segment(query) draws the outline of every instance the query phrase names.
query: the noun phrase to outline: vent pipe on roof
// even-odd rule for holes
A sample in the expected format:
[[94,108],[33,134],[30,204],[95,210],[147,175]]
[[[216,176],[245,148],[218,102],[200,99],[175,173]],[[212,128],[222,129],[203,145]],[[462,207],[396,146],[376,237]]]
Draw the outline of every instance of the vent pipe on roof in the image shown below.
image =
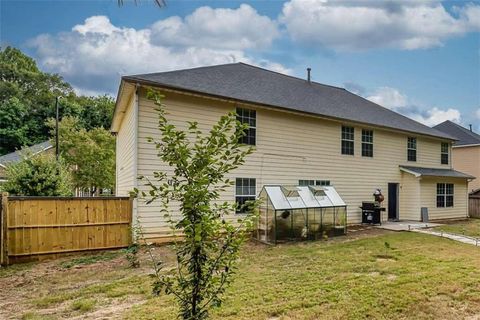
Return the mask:
[[307,69],[307,80],[310,85],[311,82],[311,69],[309,66]]
[[473,132],[472,125],[473,124],[469,124],[470,131]]

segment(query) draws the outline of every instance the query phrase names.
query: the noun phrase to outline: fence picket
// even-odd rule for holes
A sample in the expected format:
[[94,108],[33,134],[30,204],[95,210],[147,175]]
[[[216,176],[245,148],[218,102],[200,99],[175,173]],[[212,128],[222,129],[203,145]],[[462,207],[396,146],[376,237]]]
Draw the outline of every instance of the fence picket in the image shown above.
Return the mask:
[[41,259],[44,256],[81,251],[118,248],[128,246],[131,242],[130,228],[131,222],[131,199],[124,197],[94,197],[90,198],[52,197],[8,197],[7,194],[2,194],[0,229],[1,233],[0,263],[5,264],[11,262]]

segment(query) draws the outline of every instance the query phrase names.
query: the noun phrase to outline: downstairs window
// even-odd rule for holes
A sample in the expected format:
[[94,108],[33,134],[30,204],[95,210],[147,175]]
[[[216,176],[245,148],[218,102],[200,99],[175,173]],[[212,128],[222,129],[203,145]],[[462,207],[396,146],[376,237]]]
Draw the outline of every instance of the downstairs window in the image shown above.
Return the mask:
[[235,199],[237,206],[236,213],[238,214],[247,212],[247,206],[245,206],[247,201],[252,201],[256,199],[256,178],[236,178],[235,189]]
[[438,209],[439,208],[448,207],[453,207],[454,205],[454,185],[449,183],[438,183],[437,186],[437,200],[436,200]]

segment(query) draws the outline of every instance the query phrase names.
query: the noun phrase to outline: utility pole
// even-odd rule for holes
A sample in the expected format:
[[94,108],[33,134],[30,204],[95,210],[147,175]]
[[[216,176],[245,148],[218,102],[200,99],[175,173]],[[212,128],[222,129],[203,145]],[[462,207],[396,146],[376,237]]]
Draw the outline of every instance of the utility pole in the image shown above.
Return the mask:
[[56,159],[58,163],[59,157],[59,102],[59,98],[57,95],[55,103],[56,111],[56,122],[55,139],[56,155]]

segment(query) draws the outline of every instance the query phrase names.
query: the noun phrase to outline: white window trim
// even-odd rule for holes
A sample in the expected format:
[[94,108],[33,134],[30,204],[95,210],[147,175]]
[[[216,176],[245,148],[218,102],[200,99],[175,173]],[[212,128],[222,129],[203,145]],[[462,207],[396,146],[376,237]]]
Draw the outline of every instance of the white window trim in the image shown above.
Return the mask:
[[[240,197],[244,196],[245,197],[251,196],[256,198],[254,199],[257,199],[258,198],[257,193],[257,178],[249,177],[235,177],[234,192],[234,201],[236,204],[237,200],[237,196]],[[237,187],[236,182],[237,179],[251,179],[255,180],[255,194],[253,195],[238,195],[236,191],[237,190],[236,185]],[[246,215],[246,213],[239,213],[235,212],[234,214],[238,216],[242,215]]]
[[[447,209],[454,208],[455,206],[455,184],[453,183],[437,183],[436,188],[437,186],[435,201],[437,210],[438,209]],[[444,200],[444,205],[443,207],[439,207],[437,203],[437,198],[440,196],[442,196]],[[438,184],[443,184],[444,186],[444,192],[443,194],[439,194],[438,191]],[[453,199],[452,206],[447,206],[447,196],[452,196]],[[447,185],[448,185],[451,184],[453,193],[452,194],[448,194],[447,191]]]
[[[418,156],[418,139],[415,137],[407,137],[407,161],[412,162],[417,162]],[[415,160],[409,160],[409,156],[408,151],[411,151],[409,150],[414,150],[415,152]],[[415,139],[415,148],[410,148],[409,145],[409,139]]]
[[[361,153],[362,157],[367,158],[374,158],[375,153],[374,152],[374,130],[372,129],[362,129],[361,140]],[[372,156],[364,156],[363,153],[363,144],[368,144],[372,146]],[[372,138],[372,142],[367,142],[363,141],[363,131],[369,131],[373,134],[371,136]]]
[[258,144],[258,135],[257,131],[258,123],[258,110],[256,109],[246,107],[236,106],[235,109],[235,113],[237,113],[237,109],[250,110],[251,110],[255,111],[255,126],[250,126],[249,124],[249,128],[255,129],[255,143],[254,145],[250,145],[256,147]]
[[[346,125],[341,125],[340,129],[341,137],[340,151],[342,156],[355,156],[355,128],[354,126]],[[343,153],[342,143],[343,141],[352,142],[353,144],[353,153],[351,154]],[[344,126],[346,128],[352,128],[353,130],[352,135],[353,133],[353,139],[344,139],[343,136],[343,130]]]

